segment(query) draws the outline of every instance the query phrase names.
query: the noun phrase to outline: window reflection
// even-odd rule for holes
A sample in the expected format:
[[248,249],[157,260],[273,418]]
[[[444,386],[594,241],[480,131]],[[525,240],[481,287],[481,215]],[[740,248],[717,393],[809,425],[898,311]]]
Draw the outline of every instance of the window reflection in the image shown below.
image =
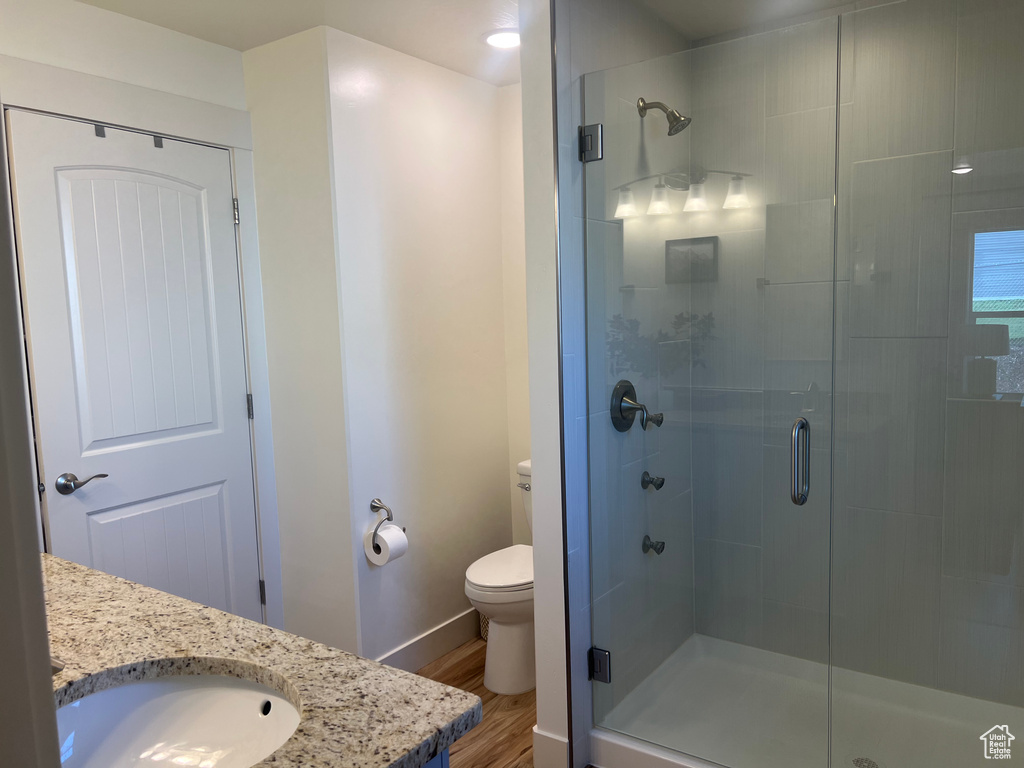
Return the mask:
[[968,353],[974,358],[968,362],[968,377],[975,379],[975,386],[985,386],[984,380],[994,375],[996,381],[988,384],[995,393],[1024,393],[1024,230],[975,233],[970,318],[975,326],[991,326],[970,335]]

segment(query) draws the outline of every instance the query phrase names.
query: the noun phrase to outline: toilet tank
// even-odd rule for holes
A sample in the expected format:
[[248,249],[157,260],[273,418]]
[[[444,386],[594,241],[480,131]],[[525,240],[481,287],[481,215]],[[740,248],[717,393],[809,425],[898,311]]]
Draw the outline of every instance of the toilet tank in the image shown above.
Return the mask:
[[528,459],[519,463],[517,467],[517,471],[519,476],[519,486],[521,491],[528,527],[532,533],[532,495],[530,490],[532,471],[531,464],[531,460]]

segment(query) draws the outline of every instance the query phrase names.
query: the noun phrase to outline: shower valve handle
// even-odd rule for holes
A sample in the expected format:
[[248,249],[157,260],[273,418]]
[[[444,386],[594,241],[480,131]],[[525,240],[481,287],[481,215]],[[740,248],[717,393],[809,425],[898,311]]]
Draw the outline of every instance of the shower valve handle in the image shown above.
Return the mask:
[[653,476],[647,471],[645,470],[642,475],[641,480],[641,487],[646,490],[653,485],[655,490],[659,490],[665,485],[665,478],[661,477]]
[[613,390],[610,409],[612,422],[617,431],[624,432],[631,428],[637,414],[639,414],[642,428],[646,431],[650,424],[660,428],[664,421],[664,415],[660,413],[651,413],[644,404],[638,402],[634,386],[627,380],[620,380]]
[[639,413],[642,427],[645,432],[648,428],[649,424],[659,427],[663,425],[664,417],[663,413],[651,413],[644,404],[639,403],[628,397],[623,397],[619,407],[621,412],[626,413],[630,412]]
[[652,550],[658,555],[662,554],[665,548],[665,541],[655,541],[651,539],[649,535],[645,535],[642,544],[642,551],[646,554]]

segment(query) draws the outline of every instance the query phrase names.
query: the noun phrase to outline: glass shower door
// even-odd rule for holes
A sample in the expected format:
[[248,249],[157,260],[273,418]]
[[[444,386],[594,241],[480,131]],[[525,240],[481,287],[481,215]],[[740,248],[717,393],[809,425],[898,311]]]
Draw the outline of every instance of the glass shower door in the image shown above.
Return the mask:
[[907,0],[842,15],[842,117],[839,134],[838,283],[841,309],[836,318],[837,379],[832,575],[832,766],[879,765],[888,768],[966,768],[1024,760],[1024,709],[1024,324],[1024,52],[1024,4],[1011,0]]
[[[829,756],[829,574],[833,347],[835,171],[838,19],[830,18],[699,47],[639,64],[584,75],[582,86],[584,124],[603,124],[603,159],[584,164],[586,245],[592,640],[610,659],[610,680],[592,683],[596,725],[733,768],[825,766]],[[637,109],[639,98],[665,105]]]

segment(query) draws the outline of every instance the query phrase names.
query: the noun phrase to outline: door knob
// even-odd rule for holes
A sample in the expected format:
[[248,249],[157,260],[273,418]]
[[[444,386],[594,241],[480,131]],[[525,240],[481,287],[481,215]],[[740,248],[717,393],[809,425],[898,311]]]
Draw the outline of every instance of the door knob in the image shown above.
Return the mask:
[[79,480],[77,476],[73,473],[64,473],[59,476],[55,482],[55,488],[60,495],[67,495],[71,494],[94,479],[108,477],[108,474],[102,473],[94,475],[84,480]]

